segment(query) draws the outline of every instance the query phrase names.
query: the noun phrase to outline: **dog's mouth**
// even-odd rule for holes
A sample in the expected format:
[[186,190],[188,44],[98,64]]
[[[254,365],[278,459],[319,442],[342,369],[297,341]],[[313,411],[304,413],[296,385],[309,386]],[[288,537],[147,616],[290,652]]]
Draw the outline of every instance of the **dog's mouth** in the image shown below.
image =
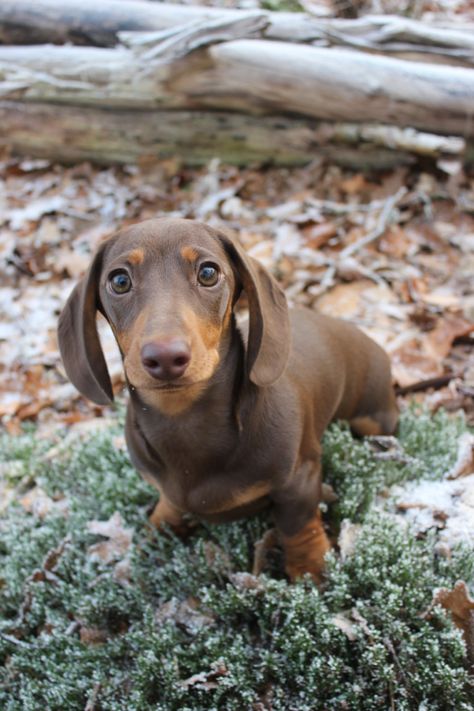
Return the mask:
[[150,389],[161,391],[170,392],[181,390],[186,387],[189,387],[190,384],[184,383],[162,383],[164,384],[154,386]]
[[130,381],[129,380],[129,384],[132,389],[141,391],[164,392],[176,392],[184,390],[193,386],[196,383],[188,382],[165,382],[153,384],[141,385],[137,385]]
[[133,386],[136,390],[142,390],[164,392],[172,392],[179,391],[191,386],[193,383],[161,383],[161,384]]

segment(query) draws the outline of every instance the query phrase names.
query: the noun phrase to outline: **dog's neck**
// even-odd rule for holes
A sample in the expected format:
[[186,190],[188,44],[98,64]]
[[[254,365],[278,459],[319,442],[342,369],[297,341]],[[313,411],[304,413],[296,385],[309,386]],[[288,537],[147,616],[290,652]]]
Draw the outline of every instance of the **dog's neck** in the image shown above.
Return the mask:
[[130,390],[130,403],[128,408],[126,433],[128,446],[133,463],[139,471],[154,474],[160,471],[207,471],[211,467],[224,468],[244,440],[246,432],[254,429],[249,423],[250,414],[255,412],[253,405],[258,397],[258,389],[250,383],[245,375],[245,347],[240,331],[233,325],[222,341],[221,361],[202,394],[187,409],[175,415],[168,415],[147,404],[138,390]]

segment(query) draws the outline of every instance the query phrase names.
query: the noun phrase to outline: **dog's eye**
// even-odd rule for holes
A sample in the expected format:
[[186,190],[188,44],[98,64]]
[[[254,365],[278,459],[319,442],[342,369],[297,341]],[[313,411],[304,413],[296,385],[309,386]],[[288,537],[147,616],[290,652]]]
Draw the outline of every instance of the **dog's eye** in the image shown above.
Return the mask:
[[200,266],[198,274],[198,279],[199,283],[203,286],[209,287],[213,286],[218,282],[219,276],[219,270],[217,266],[211,263],[205,263]]
[[114,292],[118,294],[123,294],[128,292],[131,288],[131,280],[128,274],[124,271],[119,271],[112,274],[109,279],[111,287]]

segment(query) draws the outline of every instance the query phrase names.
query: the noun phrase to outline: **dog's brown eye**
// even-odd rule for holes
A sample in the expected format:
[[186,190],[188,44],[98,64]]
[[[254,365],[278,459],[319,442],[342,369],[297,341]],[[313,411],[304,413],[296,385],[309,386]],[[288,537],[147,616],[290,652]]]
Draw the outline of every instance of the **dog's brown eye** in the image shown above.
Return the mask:
[[128,274],[125,271],[116,272],[110,276],[110,284],[113,291],[118,294],[123,294],[128,292],[131,288],[131,280]]
[[209,287],[213,286],[218,282],[219,276],[219,271],[216,265],[210,263],[204,263],[200,268],[198,274],[198,279],[199,283],[203,286]]

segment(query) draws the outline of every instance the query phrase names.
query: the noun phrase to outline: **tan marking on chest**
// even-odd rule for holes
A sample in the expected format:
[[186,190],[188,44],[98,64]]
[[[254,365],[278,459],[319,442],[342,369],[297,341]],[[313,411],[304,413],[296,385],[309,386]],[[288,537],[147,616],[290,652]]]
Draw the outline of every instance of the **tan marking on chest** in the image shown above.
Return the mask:
[[265,496],[270,493],[271,487],[270,482],[261,481],[246,488],[238,490],[232,493],[229,498],[219,505],[207,510],[206,513],[213,514],[217,514],[239,508],[251,503],[256,500]]

